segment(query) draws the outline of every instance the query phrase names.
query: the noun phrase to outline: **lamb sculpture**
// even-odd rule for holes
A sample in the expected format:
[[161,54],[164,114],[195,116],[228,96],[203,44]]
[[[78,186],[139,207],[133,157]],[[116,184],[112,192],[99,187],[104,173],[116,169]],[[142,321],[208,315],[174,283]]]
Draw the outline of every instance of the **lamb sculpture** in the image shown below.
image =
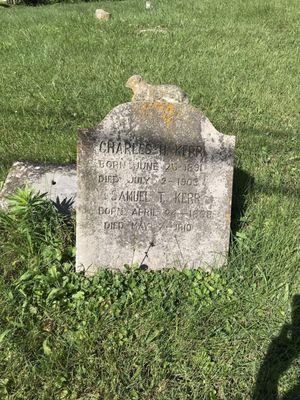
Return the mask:
[[134,75],[128,79],[125,86],[133,91],[132,101],[135,102],[141,101],[142,102],[156,102],[179,103],[183,103],[188,104],[188,98],[186,94],[178,87],[174,85],[152,85],[148,83],[139,75]]

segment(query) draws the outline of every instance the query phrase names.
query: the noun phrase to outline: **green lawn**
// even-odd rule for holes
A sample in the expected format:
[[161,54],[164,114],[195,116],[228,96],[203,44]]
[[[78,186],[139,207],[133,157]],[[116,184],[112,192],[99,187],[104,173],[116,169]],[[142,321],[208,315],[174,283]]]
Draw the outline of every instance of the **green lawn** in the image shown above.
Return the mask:
[[[214,274],[164,272],[157,274],[133,271],[121,276],[103,272],[91,281],[74,273],[74,221],[60,221],[42,204],[40,217],[30,208],[26,215],[15,209],[10,219],[0,218],[0,399],[142,400],[232,399],[249,400],[300,400],[300,302],[296,295],[300,293],[300,141],[298,132],[299,102],[297,91],[299,72],[299,8],[297,0],[223,0],[155,0],[155,10],[146,12],[143,0],[70,4],[35,7],[0,7],[1,38],[0,43],[0,181],[4,180],[9,167],[16,160],[68,163],[76,161],[76,131],[96,124],[116,105],[130,100],[131,93],[123,86],[129,76],[137,73],[154,83],[175,83],[188,93],[191,103],[202,110],[220,132],[237,136],[233,209],[233,234],[228,267]],[[112,19],[106,23],[95,20],[95,8],[104,8],[112,13]],[[159,26],[167,29],[166,33],[139,33],[140,29]]]

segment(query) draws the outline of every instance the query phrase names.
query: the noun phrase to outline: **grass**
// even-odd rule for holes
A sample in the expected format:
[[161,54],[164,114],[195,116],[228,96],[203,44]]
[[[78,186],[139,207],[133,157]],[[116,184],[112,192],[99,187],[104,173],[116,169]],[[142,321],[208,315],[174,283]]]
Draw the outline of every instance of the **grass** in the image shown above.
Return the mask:
[[[0,397],[11,399],[156,399],[160,400],[195,399],[284,399],[296,400],[299,396],[299,341],[293,337],[299,322],[296,295],[300,293],[299,200],[299,160],[300,142],[297,130],[297,88],[299,68],[297,62],[298,4],[295,0],[253,1],[156,1],[154,11],[146,12],[142,1],[57,4],[52,6],[0,8],[0,20],[3,34],[0,41],[1,72],[0,119],[0,181],[4,179],[13,160],[24,160],[68,163],[76,160],[76,130],[96,124],[116,105],[131,99],[123,84],[130,75],[139,73],[152,82],[178,84],[188,93],[192,104],[200,108],[221,132],[237,135],[235,182],[233,212],[233,236],[228,267],[210,276],[195,272],[190,275],[168,271],[156,274],[130,270],[123,276],[102,272],[91,281],[74,273],[74,233],[72,221],[63,221],[42,202],[31,206],[41,214],[37,229],[31,224],[38,212],[13,209],[9,219],[1,217],[0,340]],[[95,8],[106,8],[114,17],[104,24],[94,18]],[[166,28],[168,33],[139,33],[139,29],[158,26]]]

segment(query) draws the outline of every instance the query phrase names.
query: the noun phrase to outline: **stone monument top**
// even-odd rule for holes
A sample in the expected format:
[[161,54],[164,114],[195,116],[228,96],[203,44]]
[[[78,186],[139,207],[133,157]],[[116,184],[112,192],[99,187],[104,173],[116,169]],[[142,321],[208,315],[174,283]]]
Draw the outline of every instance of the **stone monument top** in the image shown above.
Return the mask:
[[148,83],[139,75],[134,75],[128,79],[125,86],[133,91],[134,97],[133,95],[132,101],[157,102],[180,103],[182,102],[188,104],[188,98],[186,94],[178,86],[172,85],[153,85]]

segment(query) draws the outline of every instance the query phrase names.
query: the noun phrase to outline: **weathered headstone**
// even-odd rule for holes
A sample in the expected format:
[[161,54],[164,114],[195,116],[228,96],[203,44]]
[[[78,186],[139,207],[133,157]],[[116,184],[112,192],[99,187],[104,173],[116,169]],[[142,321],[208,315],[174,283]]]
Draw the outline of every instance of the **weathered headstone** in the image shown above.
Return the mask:
[[233,166],[233,158],[235,137],[220,134],[203,114],[194,107],[184,104],[134,102],[120,105],[113,109],[101,123],[92,129],[79,131],[77,168],[78,176],[77,213],[77,271],[85,270],[88,275],[93,274],[100,267],[108,267],[114,269],[122,269],[125,264],[137,263],[153,269],[159,269],[167,267],[209,269],[214,266],[220,266],[225,263],[229,244]]
[[74,206],[77,191],[76,178],[76,165],[56,165],[34,164],[23,162],[15,162],[8,173],[6,180],[0,194],[0,207],[6,208],[7,204],[7,197],[15,192],[19,188],[26,186],[33,188],[35,191],[46,194],[46,197],[52,200],[56,204],[57,208],[63,212],[67,211]]

